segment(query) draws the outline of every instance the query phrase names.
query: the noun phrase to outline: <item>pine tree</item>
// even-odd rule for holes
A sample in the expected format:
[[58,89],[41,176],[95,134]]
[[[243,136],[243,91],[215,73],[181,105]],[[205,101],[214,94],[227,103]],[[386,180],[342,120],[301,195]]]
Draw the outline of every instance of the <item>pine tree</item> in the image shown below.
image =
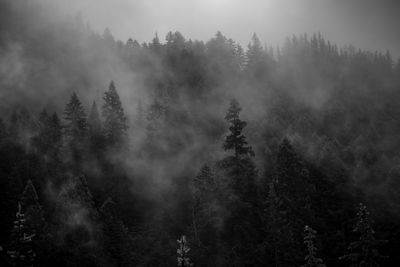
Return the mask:
[[306,245],[308,253],[305,257],[306,264],[302,266],[305,267],[324,267],[327,265],[323,264],[323,259],[317,257],[317,249],[315,246],[314,242],[317,232],[313,229],[307,225],[306,225],[304,229],[304,244]]
[[218,253],[218,242],[217,238],[218,234],[218,226],[222,223],[220,215],[223,209],[219,199],[220,197],[215,175],[216,175],[208,165],[204,165],[194,179],[192,192],[193,196],[192,209],[192,219],[191,230],[193,234],[194,243],[193,244],[196,253],[193,256],[197,263],[201,265],[209,265],[215,258]]
[[262,46],[260,41],[255,32],[252,37],[252,40],[248,47],[246,54],[246,71],[251,81],[256,81],[265,82],[266,79],[271,71],[271,67],[273,66],[273,59]]
[[247,68],[250,68],[257,64],[257,62],[261,60],[263,56],[263,47],[261,46],[261,42],[255,32],[252,37],[251,43],[248,46],[248,48],[246,53],[247,63],[246,61]]
[[187,244],[186,236],[184,235],[179,239],[177,240],[178,244],[177,255],[177,259],[178,267],[187,267],[192,266],[194,265],[190,262],[190,258],[188,257],[188,253],[190,250],[190,249]]
[[32,244],[35,234],[27,231],[26,226],[26,222],[25,215],[22,211],[20,202],[18,204],[18,210],[16,214],[16,218],[12,231],[11,242],[10,247],[7,251],[8,256],[10,262],[12,266],[25,267],[32,267],[36,256]]
[[106,139],[109,145],[121,145],[125,140],[127,133],[128,126],[126,120],[120,99],[120,98],[117,92],[113,81],[111,81],[108,91],[104,93],[104,104],[102,108],[102,113],[104,120],[104,131]]
[[275,253],[270,257],[273,264],[285,266],[292,266],[301,263],[301,245],[302,235],[301,231],[305,220],[310,220],[311,216],[311,207],[310,195],[313,191],[309,181],[308,171],[300,160],[289,141],[285,138],[280,145],[277,153],[276,162],[276,170],[270,185],[267,204],[267,214],[266,219],[268,227],[266,231],[268,239],[273,241],[267,246]]
[[45,219],[43,210],[42,206],[39,202],[39,197],[33,182],[29,179],[27,182],[22,194],[20,201],[21,207],[24,212],[25,217],[26,221],[25,227],[26,231],[32,234],[35,234],[32,244],[35,249],[36,255],[35,261],[37,265],[44,265],[49,256],[49,251],[51,250],[50,237],[48,225]]
[[230,107],[225,118],[230,124],[230,133],[226,138],[224,145],[224,150],[234,150],[234,156],[229,156],[223,159],[219,164],[224,173],[224,188],[222,190],[226,192],[224,198],[224,204],[231,214],[224,220],[227,226],[224,230],[229,250],[230,264],[235,266],[256,264],[259,260],[259,256],[254,248],[258,245],[258,230],[261,226],[261,222],[258,214],[258,193],[256,184],[257,174],[257,170],[252,159],[254,155],[252,148],[248,144],[245,137],[242,133],[243,128],[246,126],[246,122],[240,120],[239,115],[241,108],[238,102],[234,98],[231,102]]
[[65,132],[66,144],[67,152],[70,153],[70,159],[73,166],[73,170],[79,172],[81,168],[82,160],[85,151],[88,131],[87,119],[86,118],[86,113],[80,101],[75,93],[73,93],[70,99],[70,101],[66,106],[64,112],[64,118],[66,122],[65,127]]
[[283,199],[287,208],[298,215],[297,216],[303,219],[309,219],[311,215],[310,207],[311,203],[310,197],[313,192],[313,186],[310,180],[309,172],[298,156],[290,142],[287,138],[284,138],[279,147],[276,162],[276,171],[274,177],[275,188],[279,197]]
[[272,181],[269,185],[269,190],[267,200],[266,202],[267,206],[265,214],[265,228],[264,226],[265,237],[264,244],[266,257],[265,262],[274,266],[293,266],[300,262],[297,255],[301,252],[298,248],[298,243],[296,239],[295,230],[291,222],[287,212],[284,207],[284,204],[282,200],[278,195],[275,188],[276,186]]
[[66,134],[70,140],[74,142],[83,140],[87,135],[88,126],[87,124],[86,113],[76,93],[74,92],[71,97],[69,102],[66,106],[64,112],[64,118],[66,122],[65,128],[66,130]]
[[35,187],[33,184],[32,180],[29,179],[25,187],[20,200],[21,207],[23,208],[26,220],[27,220],[27,225],[32,233],[36,233],[41,232],[40,229],[45,229],[45,224],[43,212],[42,207],[39,202],[39,198]]
[[115,207],[115,203],[110,197],[100,206],[100,212],[102,216],[103,225],[103,229],[105,248],[112,258],[116,262],[117,266],[132,266],[134,263],[134,241],[131,233],[124,223],[116,216]]
[[211,169],[208,165],[204,165],[200,170],[198,174],[194,179],[193,184],[194,182],[194,195],[198,198],[202,198],[202,195],[206,194],[211,191],[215,190],[216,186],[214,175]]
[[242,109],[239,104],[237,100],[231,99],[230,106],[226,115],[224,119],[231,124],[230,128],[229,126],[230,134],[227,136],[223,146],[225,150],[234,150],[236,158],[247,156],[253,156],[254,158],[254,153],[250,145],[249,147],[245,137],[242,133],[243,128],[245,127],[247,123],[239,119],[239,115]]
[[235,193],[242,201],[249,202],[255,202],[256,193],[255,184],[255,180],[257,175],[257,171],[251,157],[254,157],[254,153],[252,147],[248,145],[246,138],[242,133],[243,128],[247,125],[245,121],[240,120],[239,115],[241,108],[238,102],[234,98],[230,104],[227,114],[224,118],[232,125],[229,127],[230,133],[226,138],[223,146],[225,150],[234,150],[235,155],[233,157],[229,156],[222,160],[221,165],[227,172],[227,176],[231,179],[231,186]]
[[80,176],[75,176],[67,181],[62,188],[62,191],[59,193],[58,198],[62,204],[70,206],[72,205],[78,207],[82,207],[86,209],[90,210],[91,214],[88,215],[93,215],[97,218],[97,211],[94,210],[94,203],[92,195],[86,179],[84,175],[78,175]]
[[375,237],[375,232],[372,227],[372,222],[370,218],[370,214],[367,208],[364,204],[360,203],[359,208],[357,214],[357,222],[355,228],[352,230],[360,234],[359,240],[353,242],[348,246],[349,253],[339,258],[339,259],[344,260],[350,262],[352,267],[376,267],[380,266],[379,262],[381,262],[386,257],[381,255],[378,250],[380,245],[387,241],[381,240],[377,240]]
[[158,34],[156,33],[154,38],[153,39],[151,44],[149,44],[150,49],[152,49],[155,53],[159,53],[162,46],[159,39]]
[[63,184],[61,185],[61,189],[57,196],[57,202],[55,220],[54,224],[58,227],[55,229],[59,234],[58,238],[62,243],[60,254],[64,255],[68,255],[68,259],[70,266],[97,266],[104,259],[105,254],[102,247],[93,245],[102,241],[101,225],[99,221],[99,213],[95,206],[93,198],[85,177],[81,175],[70,178]]

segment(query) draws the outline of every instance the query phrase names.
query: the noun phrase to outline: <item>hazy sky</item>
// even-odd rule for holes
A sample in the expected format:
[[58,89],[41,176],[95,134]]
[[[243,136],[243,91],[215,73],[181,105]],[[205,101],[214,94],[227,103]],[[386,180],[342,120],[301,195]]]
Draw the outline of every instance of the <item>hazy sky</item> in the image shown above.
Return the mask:
[[91,27],[101,32],[105,27],[109,27],[116,38],[125,41],[131,37],[141,42],[150,41],[157,31],[162,41],[168,31],[180,31],[185,37],[194,39],[209,40],[219,29],[226,36],[239,42],[243,45],[247,45],[253,32],[257,33],[262,41],[274,46],[293,34],[321,32],[326,38],[341,45],[351,44],[364,49],[385,51],[389,49],[396,57],[400,57],[400,0],[111,0],[66,0],[63,8],[80,10],[85,18],[90,21]]

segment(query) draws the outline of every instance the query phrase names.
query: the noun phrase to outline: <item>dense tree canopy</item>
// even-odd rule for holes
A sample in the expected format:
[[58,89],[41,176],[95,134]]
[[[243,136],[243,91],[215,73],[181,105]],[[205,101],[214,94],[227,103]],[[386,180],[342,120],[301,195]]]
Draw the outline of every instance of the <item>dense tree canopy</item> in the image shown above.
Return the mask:
[[[0,56],[11,54],[7,59],[17,58],[25,67],[24,79],[11,79],[0,73],[3,104],[0,110],[0,239],[1,266],[184,266],[302,266],[341,266],[348,263],[359,266],[396,266],[400,261],[398,251],[400,236],[399,193],[400,133],[399,114],[400,62],[395,62],[390,53],[363,51],[350,46],[340,47],[326,40],[322,34],[292,36],[279,48],[266,47],[255,33],[245,48],[219,31],[207,42],[187,39],[179,32],[169,32],[164,39],[156,34],[150,42],[141,44],[132,37],[125,43],[114,38],[110,29],[100,35],[82,24],[81,20],[56,24],[49,23],[34,4],[29,10],[33,15],[20,22],[21,13],[0,1],[3,22],[13,26],[6,30],[0,28]],[[108,85],[101,96],[97,90]]]

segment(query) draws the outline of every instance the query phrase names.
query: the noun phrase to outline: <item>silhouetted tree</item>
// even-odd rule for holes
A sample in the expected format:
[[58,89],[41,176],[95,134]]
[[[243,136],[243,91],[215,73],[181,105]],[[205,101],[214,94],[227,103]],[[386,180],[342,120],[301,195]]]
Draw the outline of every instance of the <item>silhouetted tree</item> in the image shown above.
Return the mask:
[[348,261],[352,267],[376,267],[380,266],[380,263],[385,257],[380,254],[378,249],[381,244],[386,241],[380,240],[375,239],[375,232],[372,227],[372,223],[370,218],[370,214],[367,208],[364,204],[360,203],[359,208],[357,214],[357,222],[355,228],[352,230],[360,234],[359,240],[351,243],[348,248],[349,253],[339,258],[342,260]]
[[186,267],[193,266],[188,255],[188,254],[190,250],[189,246],[187,245],[187,241],[185,236],[184,235],[179,239],[176,241],[178,242],[177,257],[178,267]]
[[109,90],[105,92],[103,97],[104,103],[102,109],[102,113],[104,120],[104,131],[106,140],[109,145],[121,145],[126,140],[127,134],[126,132],[128,128],[125,115],[122,106],[119,96],[117,92],[113,81],[112,80],[109,86]]
[[308,253],[305,257],[306,264],[302,266],[305,267],[324,267],[327,265],[323,264],[323,259],[317,257],[317,249],[315,246],[314,242],[316,235],[316,231],[310,227],[306,225],[304,229],[304,244],[306,245]]
[[11,239],[11,243],[7,251],[8,256],[10,262],[12,266],[25,267],[29,267],[33,266],[36,255],[33,249],[32,241],[36,234],[29,232],[26,228],[26,222],[25,215],[22,211],[20,202],[18,204],[18,210],[16,214],[16,219],[14,222]]
[[245,137],[242,133],[243,128],[245,127],[247,123],[239,119],[239,115],[242,109],[239,104],[237,100],[231,99],[230,106],[226,115],[225,120],[229,122],[231,126],[229,127],[230,133],[226,138],[223,146],[225,150],[234,150],[235,156],[237,158],[244,156],[253,156],[254,158],[254,153],[252,147],[248,145]]
[[67,151],[67,155],[70,155],[70,162],[72,163],[74,171],[78,171],[81,169],[82,159],[84,156],[87,141],[88,133],[88,126],[87,122],[86,113],[76,93],[73,93],[70,99],[70,101],[66,106],[64,112],[64,119],[66,123],[64,127],[65,129],[65,138]]
[[308,171],[300,160],[289,141],[285,138],[281,143],[278,149],[276,160],[276,170],[270,185],[267,206],[267,225],[268,223],[267,235],[272,242],[268,246],[272,247],[274,254],[272,258],[273,263],[284,266],[292,266],[301,263],[301,242],[302,236],[301,231],[304,221],[309,221],[312,217],[311,202],[310,197],[313,188],[310,182]]
[[86,113],[75,91],[71,96],[70,101],[66,106],[64,110],[64,119],[66,122],[65,126],[66,136],[73,142],[81,141],[85,139],[87,135],[88,126],[87,124]]

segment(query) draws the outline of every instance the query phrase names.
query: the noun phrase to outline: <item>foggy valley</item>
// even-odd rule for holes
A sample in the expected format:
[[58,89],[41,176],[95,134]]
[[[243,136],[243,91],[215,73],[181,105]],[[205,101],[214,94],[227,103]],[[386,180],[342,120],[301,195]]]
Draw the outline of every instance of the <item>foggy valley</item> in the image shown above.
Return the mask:
[[0,266],[108,266],[398,266],[400,262],[400,37],[400,2],[389,0],[320,1],[314,0],[251,1],[237,0],[148,0],[85,1],[37,0],[0,0]]

